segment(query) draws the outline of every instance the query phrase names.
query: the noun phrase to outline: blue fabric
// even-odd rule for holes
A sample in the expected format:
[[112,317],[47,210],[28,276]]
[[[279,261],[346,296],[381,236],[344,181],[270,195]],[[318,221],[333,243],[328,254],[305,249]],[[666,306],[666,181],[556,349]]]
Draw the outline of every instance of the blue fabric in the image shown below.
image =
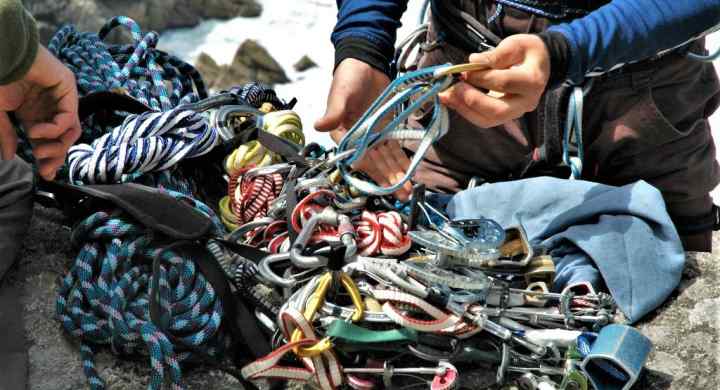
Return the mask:
[[[615,0],[610,3],[573,22],[554,26],[549,29],[562,33],[568,39],[571,52],[568,69],[568,79],[577,84],[581,83],[586,74],[592,71],[608,70],[618,64],[646,59],[663,50],[675,47],[704,32],[720,23],[720,0]],[[400,19],[407,6],[407,0],[337,0],[338,10],[338,20],[332,35],[332,42],[337,46],[338,42],[347,37],[364,38],[384,51],[395,44],[396,31],[400,24]]]
[[720,0],[615,0],[584,17],[571,22],[550,27],[549,30],[562,33],[568,40],[571,52],[568,69],[568,79],[576,84],[580,84],[588,72],[609,70],[615,65],[649,58],[664,50],[674,48],[720,24]]
[[[401,25],[400,20],[407,7],[408,0],[336,0],[338,11],[338,20],[331,37],[332,42],[336,46],[341,40],[349,37],[365,39],[375,45],[383,52],[387,51],[392,52],[396,39],[396,31]],[[392,60],[388,57],[388,63]]]
[[585,281],[591,282],[597,289],[605,284],[628,319],[635,322],[660,305],[678,285],[684,267],[685,255],[677,232],[665,208],[660,191],[643,181],[621,187],[615,187],[587,182],[542,177],[517,181],[489,184],[458,193],[449,200],[447,211],[451,218],[477,218],[481,216],[493,219],[505,227],[522,224],[526,230],[532,245],[546,247],[554,260],[557,272],[554,289],[558,291],[569,284]]

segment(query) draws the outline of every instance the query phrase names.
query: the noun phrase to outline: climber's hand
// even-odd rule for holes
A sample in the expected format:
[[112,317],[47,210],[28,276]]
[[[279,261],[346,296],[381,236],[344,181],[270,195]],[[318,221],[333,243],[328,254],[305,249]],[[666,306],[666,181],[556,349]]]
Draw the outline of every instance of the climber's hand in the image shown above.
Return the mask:
[[[315,123],[315,129],[324,132],[331,131],[331,137],[338,143],[346,131],[351,128],[373,102],[389,84],[390,80],[384,73],[361,61],[350,58],[341,62],[335,71],[327,102],[326,114]],[[410,162],[397,141],[388,141],[382,143],[366,153],[364,157],[353,165],[354,168],[364,172],[380,185],[386,187],[396,184],[407,172]],[[412,184],[408,182],[394,194],[399,199],[404,201],[408,199],[412,189]]]
[[543,41],[538,36],[527,34],[511,35],[502,41],[495,49],[483,53],[471,54],[469,62],[486,64],[489,70],[474,71],[463,74],[463,80],[440,95],[441,102],[457,112],[478,127],[487,128],[511,121],[536,108],[550,78],[550,55]]
[[53,180],[57,170],[63,163],[68,149],[79,138],[81,130],[78,115],[78,97],[74,74],[41,45],[35,60],[28,73],[20,80],[7,85],[0,86],[0,150],[4,160],[12,159],[16,153],[17,137],[7,113],[13,112],[25,131],[32,145],[34,155],[37,160],[40,175],[47,180]]

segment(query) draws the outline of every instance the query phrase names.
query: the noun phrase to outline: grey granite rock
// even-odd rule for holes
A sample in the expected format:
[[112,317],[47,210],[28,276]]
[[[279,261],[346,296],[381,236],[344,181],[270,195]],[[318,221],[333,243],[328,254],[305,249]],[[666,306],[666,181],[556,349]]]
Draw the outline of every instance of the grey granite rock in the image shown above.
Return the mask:
[[[689,254],[688,263],[680,288],[667,302],[644,320],[638,327],[653,340],[654,347],[645,372],[635,389],[716,389],[720,381],[720,284],[718,278],[720,274],[720,262],[717,255],[703,254]],[[54,319],[55,299],[59,278],[63,275],[76,251],[69,245],[70,233],[60,225],[61,216],[56,212],[37,207],[31,228],[26,239],[21,259],[8,276],[7,282],[23,285],[26,327],[30,348],[30,390],[58,390],[87,388],[80,362],[77,343],[63,332],[60,324]],[[97,360],[101,375],[107,382],[109,389],[142,389],[149,381],[149,362],[142,359],[136,362],[117,359],[105,351],[100,353]],[[235,379],[216,370],[200,367],[185,370],[184,376],[189,389],[236,389],[241,388]],[[487,383],[492,378],[477,372],[475,384]],[[715,235],[715,247],[720,248],[720,235]]]

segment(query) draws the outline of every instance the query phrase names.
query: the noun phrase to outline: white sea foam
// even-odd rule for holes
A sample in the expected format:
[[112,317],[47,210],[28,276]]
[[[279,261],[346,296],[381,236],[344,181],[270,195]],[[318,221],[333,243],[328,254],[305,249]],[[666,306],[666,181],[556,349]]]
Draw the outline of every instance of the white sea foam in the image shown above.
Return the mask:
[[[262,16],[258,18],[237,18],[226,21],[207,21],[194,28],[170,31],[163,34],[161,40],[161,48],[192,62],[202,52],[206,52],[220,64],[227,64],[231,62],[237,48],[245,39],[255,39],[268,49],[272,56],[284,67],[292,83],[277,86],[277,91],[282,98],[297,97],[299,101],[296,110],[303,119],[304,127],[309,139],[327,145],[331,143],[329,137],[312,129],[312,123],[324,113],[327,93],[331,82],[334,51],[329,39],[337,14],[335,0],[260,0],[264,8]],[[416,26],[422,0],[410,0],[408,9],[403,18],[403,25],[398,35],[403,37]],[[292,65],[306,53],[320,66],[301,73],[295,72]],[[720,111],[711,118],[717,146],[720,146]],[[720,47],[720,32],[710,36],[709,45],[712,50]],[[720,200],[720,187],[714,191],[715,198]],[[714,64],[720,73],[720,61]]]

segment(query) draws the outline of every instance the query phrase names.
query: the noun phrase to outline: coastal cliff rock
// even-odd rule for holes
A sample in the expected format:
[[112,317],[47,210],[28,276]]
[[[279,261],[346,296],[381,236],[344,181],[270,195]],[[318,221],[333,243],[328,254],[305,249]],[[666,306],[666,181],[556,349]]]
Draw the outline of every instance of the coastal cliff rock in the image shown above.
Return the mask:
[[42,42],[47,43],[60,26],[68,23],[77,25],[80,30],[87,31],[97,31],[109,18],[119,15],[128,16],[140,24],[144,31],[162,31],[173,28],[192,27],[209,18],[226,19],[240,16],[249,17],[258,17],[262,11],[262,6],[255,0],[23,0],[24,6],[36,17]]
[[209,88],[216,91],[229,89],[230,87],[254,81],[269,85],[282,84],[290,81],[283,69],[264,47],[254,40],[246,40],[239,47],[231,64],[220,66],[209,55],[202,53],[196,60],[195,65]]

